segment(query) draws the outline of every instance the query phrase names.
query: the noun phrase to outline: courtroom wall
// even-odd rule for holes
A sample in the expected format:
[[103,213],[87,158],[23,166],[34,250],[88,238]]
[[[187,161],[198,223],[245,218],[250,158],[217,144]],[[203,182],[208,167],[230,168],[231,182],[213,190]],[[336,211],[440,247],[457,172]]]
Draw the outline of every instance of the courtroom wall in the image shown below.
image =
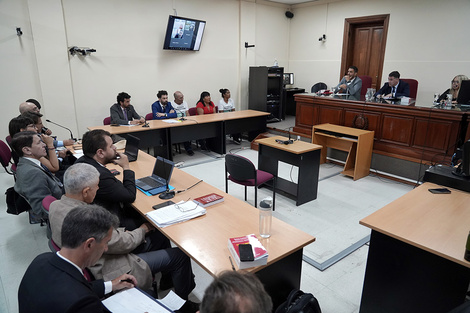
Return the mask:
[[[102,119],[109,115],[109,107],[114,103],[117,93],[125,91],[132,95],[131,102],[142,116],[149,113],[151,103],[155,102],[157,90],[166,89],[170,94],[177,90],[182,90],[190,107],[195,105],[201,92],[205,90],[210,92],[215,103],[220,99],[219,88],[229,88],[238,107],[245,110],[248,106],[247,98],[248,66],[271,65],[276,57],[282,67],[288,63],[288,48],[285,44],[289,35],[284,6],[233,0],[172,0],[158,1],[136,0],[80,0],[5,0],[0,3],[2,22],[0,26],[0,66],[3,71],[1,88],[5,105],[7,109],[0,118],[4,126],[0,131],[0,137],[6,137],[8,120],[18,114],[18,104],[30,97],[37,98],[44,106],[42,111],[48,119],[66,124],[77,136],[81,136],[88,126],[102,124]],[[176,9],[179,16],[205,20],[207,23],[200,52],[169,51],[162,49],[168,17]],[[67,49],[70,45],[94,48],[98,51],[86,57],[69,55]],[[47,125],[60,137],[68,136],[67,132],[53,125]],[[22,37],[16,36],[15,25],[22,26],[24,33]],[[256,44],[256,48],[248,50],[244,48],[244,41]]]
[[[345,18],[384,14],[390,14],[389,25],[382,79],[382,85],[386,81],[388,73],[397,69],[404,78],[414,78],[419,81],[418,104],[431,105],[433,94],[437,92],[441,93],[450,87],[450,81],[457,74],[470,75],[470,45],[464,34],[470,27],[468,16],[470,9],[470,1],[464,0],[441,1],[437,0],[399,0],[395,1],[355,0],[318,5],[298,5],[293,8],[295,16],[291,23],[290,36],[289,69],[296,73],[296,85],[309,89],[315,82],[324,81],[329,87],[337,84],[342,74],[340,72],[344,25]],[[324,32],[327,36],[327,40],[324,44],[317,40]]]

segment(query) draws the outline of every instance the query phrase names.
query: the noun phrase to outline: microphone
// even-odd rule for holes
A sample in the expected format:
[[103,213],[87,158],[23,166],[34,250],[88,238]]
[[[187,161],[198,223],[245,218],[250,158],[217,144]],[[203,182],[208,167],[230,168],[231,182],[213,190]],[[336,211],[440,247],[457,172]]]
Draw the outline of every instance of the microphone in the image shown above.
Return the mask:
[[51,123],[67,130],[70,132],[71,139],[74,139],[72,140],[77,141],[77,139],[73,137],[72,131],[68,128],[66,127],[51,121],[52,120],[47,119],[45,120],[49,123]]
[[166,172],[167,168],[167,163],[166,165],[165,159],[163,159],[164,169],[164,171],[166,179],[166,191],[162,192],[159,196],[160,199],[165,199],[165,200],[173,198],[175,195],[175,191],[171,191],[169,190],[169,186],[168,177]]
[[144,125],[141,126],[145,128],[150,127],[146,119],[143,120],[145,120]]

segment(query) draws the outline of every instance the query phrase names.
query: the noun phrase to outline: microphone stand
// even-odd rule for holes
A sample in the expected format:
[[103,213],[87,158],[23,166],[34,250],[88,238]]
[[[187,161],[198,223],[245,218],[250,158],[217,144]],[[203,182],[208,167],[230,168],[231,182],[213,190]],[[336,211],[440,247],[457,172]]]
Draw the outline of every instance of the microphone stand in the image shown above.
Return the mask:
[[163,157],[164,171],[166,179],[166,191],[162,192],[159,196],[160,199],[166,199],[164,200],[171,199],[175,196],[175,192],[169,190],[169,184],[167,174],[166,172],[167,166],[164,158]]
[[45,120],[49,123],[51,123],[67,130],[71,133],[70,134],[72,140],[77,141],[77,139],[73,137],[72,131],[68,128],[66,127],[51,121],[52,120],[47,119]]

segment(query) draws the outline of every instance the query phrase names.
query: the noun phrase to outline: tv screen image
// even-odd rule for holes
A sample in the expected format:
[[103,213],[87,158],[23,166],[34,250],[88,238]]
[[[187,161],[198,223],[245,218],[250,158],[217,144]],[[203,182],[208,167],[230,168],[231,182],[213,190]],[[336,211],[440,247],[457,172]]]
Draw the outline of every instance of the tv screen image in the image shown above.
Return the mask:
[[169,50],[191,50],[198,51],[200,48],[201,42],[205,27],[206,22],[189,18],[182,17],[170,15],[168,22],[165,39],[163,48]]

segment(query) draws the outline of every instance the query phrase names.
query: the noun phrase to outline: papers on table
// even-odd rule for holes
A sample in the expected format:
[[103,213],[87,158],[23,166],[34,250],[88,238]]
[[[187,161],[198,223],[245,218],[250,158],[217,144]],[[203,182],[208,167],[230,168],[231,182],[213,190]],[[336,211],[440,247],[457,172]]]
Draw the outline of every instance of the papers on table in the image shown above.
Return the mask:
[[165,227],[174,224],[182,222],[200,216],[204,215],[206,213],[206,209],[198,205],[192,201],[182,201],[150,212],[145,214],[160,227]]
[[83,152],[83,150],[75,150],[74,148],[74,152],[73,154],[77,159],[84,155]]
[[152,313],[165,313],[180,309],[185,302],[186,301],[182,299],[172,291],[162,300],[152,298],[137,288],[132,288],[120,292],[102,301],[102,302],[112,313],[141,313],[145,312]]
[[163,122],[172,124],[175,123],[181,123],[181,122],[180,120],[172,119],[163,119],[160,121],[164,121]]

